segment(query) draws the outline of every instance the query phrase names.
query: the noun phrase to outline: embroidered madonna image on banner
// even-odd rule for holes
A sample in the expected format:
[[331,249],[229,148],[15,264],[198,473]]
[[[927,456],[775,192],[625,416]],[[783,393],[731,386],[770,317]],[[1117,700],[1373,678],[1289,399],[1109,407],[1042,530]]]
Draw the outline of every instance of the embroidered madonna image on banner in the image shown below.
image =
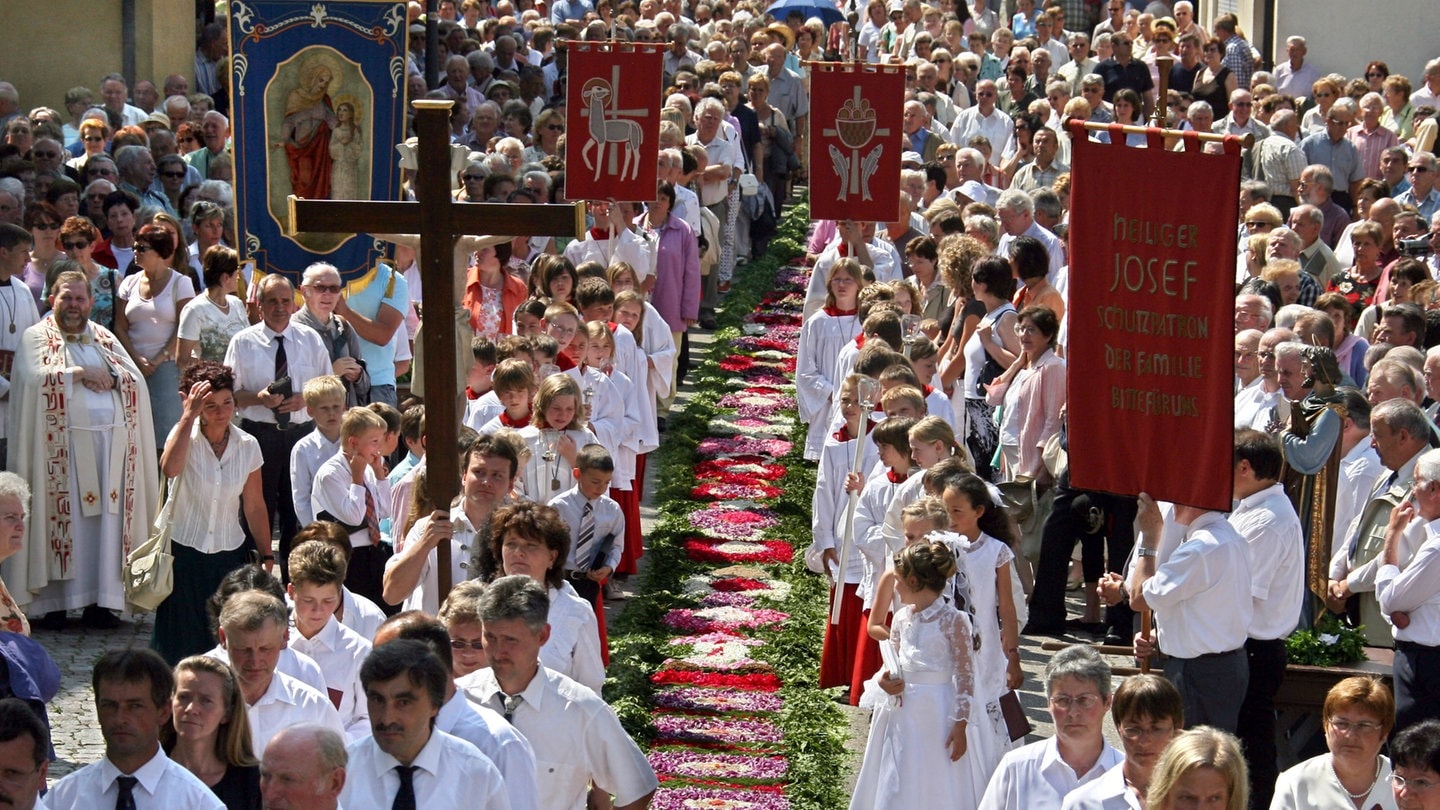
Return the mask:
[[288,233],[288,194],[309,199],[396,200],[401,180],[394,145],[404,139],[406,59],[406,5],[389,0],[346,0],[339,2],[280,0],[234,0],[230,25],[234,108],[232,124],[236,187],[237,250],[262,273],[281,272],[294,276],[319,259],[336,265],[346,283],[361,278],[385,255],[383,247],[367,236],[341,233]]

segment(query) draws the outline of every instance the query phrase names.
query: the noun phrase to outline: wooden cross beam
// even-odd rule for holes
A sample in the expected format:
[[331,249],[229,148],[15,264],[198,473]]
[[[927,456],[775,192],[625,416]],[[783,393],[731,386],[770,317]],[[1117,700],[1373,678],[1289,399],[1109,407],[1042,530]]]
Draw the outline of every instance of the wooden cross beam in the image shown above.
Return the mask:
[[[342,233],[419,233],[421,272],[425,294],[425,310],[433,327],[422,330],[426,387],[432,394],[426,401],[427,480],[437,503],[449,505],[460,490],[459,458],[455,450],[460,419],[457,404],[461,384],[455,374],[457,347],[450,314],[460,302],[455,299],[455,273],[466,273],[466,268],[455,268],[453,254],[458,237],[463,235],[556,236],[582,236],[585,228],[583,203],[556,205],[524,205],[460,202],[451,198],[449,113],[453,102],[446,100],[415,100],[415,125],[419,141],[415,201],[338,201],[289,198],[290,231]],[[447,542],[437,546],[439,597],[442,601],[450,590],[451,550]]]

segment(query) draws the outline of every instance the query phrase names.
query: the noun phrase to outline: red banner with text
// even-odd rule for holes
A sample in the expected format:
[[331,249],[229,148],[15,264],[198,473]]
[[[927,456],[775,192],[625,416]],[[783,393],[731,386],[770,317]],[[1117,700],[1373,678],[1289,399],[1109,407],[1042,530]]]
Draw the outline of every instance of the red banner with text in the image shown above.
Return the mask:
[[606,200],[652,202],[657,194],[663,51],[656,45],[598,42],[566,42],[568,83],[567,87],[566,196],[569,200]]
[[900,167],[902,136],[900,128],[905,88],[901,67],[816,62],[808,64],[811,82],[810,129],[810,202],[812,219],[893,222],[899,214]]
[[1072,121],[1072,194],[1069,233],[1070,277],[1068,320],[1069,426],[1070,476],[1073,487],[1130,495],[1147,492],[1158,500],[1227,511],[1231,508],[1233,425],[1233,307],[1240,165],[1240,141],[1227,138],[1222,154],[1204,154],[1193,135],[1182,152],[1164,150],[1157,131],[1152,131],[1150,148],[1127,147],[1123,133],[1111,132],[1112,144],[1094,142]]

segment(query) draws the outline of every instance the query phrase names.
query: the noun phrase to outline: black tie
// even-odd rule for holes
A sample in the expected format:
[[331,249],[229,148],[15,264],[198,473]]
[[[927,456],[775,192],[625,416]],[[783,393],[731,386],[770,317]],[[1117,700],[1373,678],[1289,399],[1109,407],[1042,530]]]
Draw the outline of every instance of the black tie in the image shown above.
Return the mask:
[[115,806],[116,810],[137,810],[133,790],[138,782],[138,778],[131,776],[117,776],[118,793]]
[[[283,335],[276,335],[274,339],[276,344],[276,348],[274,364],[274,380],[280,380],[288,375],[288,362]],[[290,421],[290,416],[288,412],[281,412],[277,410],[276,415],[277,425],[282,428],[287,427]]]
[[413,765],[409,766],[400,765],[395,768],[400,780],[400,785],[392,805],[392,810],[416,810],[417,803],[414,789],[413,776],[418,767]]

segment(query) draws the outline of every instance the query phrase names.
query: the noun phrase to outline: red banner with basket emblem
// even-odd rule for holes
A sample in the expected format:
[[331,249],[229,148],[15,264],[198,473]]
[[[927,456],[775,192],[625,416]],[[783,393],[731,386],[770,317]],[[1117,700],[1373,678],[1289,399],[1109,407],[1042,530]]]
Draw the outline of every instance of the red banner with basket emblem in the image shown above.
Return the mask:
[[566,42],[568,82],[567,90],[566,197],[571,200],[606,200],[650,202],[655,199],[658,180],[658,139],[662,93],[663,52],[660,46],[602,42]]
[[822,219],[891,222],[898,217],[902,144],[900,125],[905,90],[903,70],[898,67],[816,62],[808,64],[811,79],[810,144],[811,218]]

